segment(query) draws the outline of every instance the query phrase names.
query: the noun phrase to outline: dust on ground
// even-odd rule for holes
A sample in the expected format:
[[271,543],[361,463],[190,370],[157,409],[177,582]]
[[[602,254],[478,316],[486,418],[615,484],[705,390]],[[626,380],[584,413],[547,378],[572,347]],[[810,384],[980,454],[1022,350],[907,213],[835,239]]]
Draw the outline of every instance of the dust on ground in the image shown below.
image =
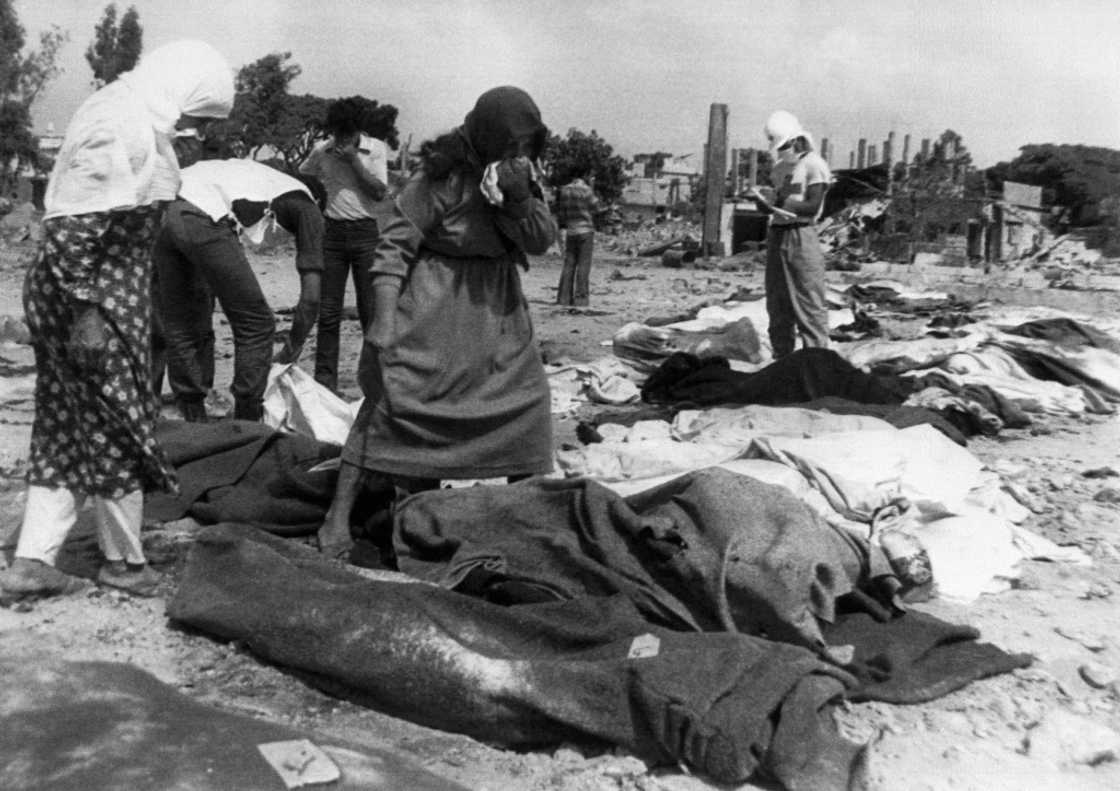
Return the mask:
[[[907,706],[872,703],[845,706],[839,714],[842,729],[854,738],[872,742],[872,788],[891,790],[1120,789],[1120,756],[1092,752],[1093,744],[1115,744],[1120,718],[1120,479],[1084,473],[1119,464],[1120,417],[1043,418],[1034,427],[971,441],[970,448],[984,463],[997,464],[1027,492],[1034,512],[1026,526],[1059,543],[1079,546],[1094,558],[1091,567],[1027,562],[1016,588],[965,607],[934,601],[919,607],[937,616],[978,627],[984,639],[1012,652],[1030,652],[1039,659],[1031,668],[976,683],[931,703]],[[189,521],[146,527],[145,544],[154,563],[168,573],[160,599],[140,600],[95,588],[71,598],[0,610],[0,637],[8,651],[50,651],[71,660],[113,660],[133,663],[193,698],[223,709],[312,730],[356,743],[398,750],[440,775],[475,789],[697,791],[714,787],[675,768],[651,769],[629,756],[566,745],[546,751],[514,752],[412,724],[322,694],[288,673],[262,663],[238,647],[171,626],[164,614],[166,595],[172,591],[194,526]],[[604,343],[626,322],[681,313],[706,301],[717,302],[742,289],[762,290],[761,269],[749,256],[669,270],[656,258],[636,258],[637,244],[607,240],[596,253],[590,309],[561,308],[553,303],[561,265],[556,252],[535,258],[522,280],[546,358],[589,361],[610,353]],[[22,512],[22,473],[32,418],[33,358],[26,344],[0,342],[0,538],[10,535]],[[284,325],[299,289],[290,253],[282,249],[250,255],[265,292]],[[20,315],[19,294],[29,243],[0,250],[0,318]],[[355,373],[360,334],[356,320],[344,324],[341,390],[352,398],[358,395]],[[219,313],[215,317],[218,338],[217,385],[227,388],[233,365],[229,327]],[[67,560],[76,570],[91,569],[96,550],[87,532],[68,547]],[[576,420],[593,416],[593,406],[556,421],[556,442],[572,441]],[[1004,300],[1037,305],[1039,294],[1010,285],[999,292]],[[1092,307],[1104,311],[1120,305],[1120,295],[1098,297]],[[301,364],[309,369],[314,348],[307,349]],[[1061,764],[1061,757],[1075,754],[1081,762]],[[858,277],[858,273],[831,273],[836,279]]]

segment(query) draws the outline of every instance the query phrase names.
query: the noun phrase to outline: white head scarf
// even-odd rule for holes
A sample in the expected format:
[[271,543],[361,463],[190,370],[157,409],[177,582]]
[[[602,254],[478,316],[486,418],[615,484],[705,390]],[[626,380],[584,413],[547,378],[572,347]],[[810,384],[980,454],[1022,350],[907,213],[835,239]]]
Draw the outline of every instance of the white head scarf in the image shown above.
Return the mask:
[[153,118],[153,128],[164,134],[170,134],[181,115],[215,118],[227,118],[231,112],[234,96],[232,70],[225,58],[209,44],[195,40],[181,40],[161,46],[142,58],[135,68],[120,78],[142,97]]
[[169,138],[181,114],[217,118],[229,117],[234,97],[233,72],[225,58],[205,42],[186,40],[163,45],[142,58],[137,67],[90,96],[72,117],[47,187],[45,218],[125,209],[173,199],[179,188],[178,164]]

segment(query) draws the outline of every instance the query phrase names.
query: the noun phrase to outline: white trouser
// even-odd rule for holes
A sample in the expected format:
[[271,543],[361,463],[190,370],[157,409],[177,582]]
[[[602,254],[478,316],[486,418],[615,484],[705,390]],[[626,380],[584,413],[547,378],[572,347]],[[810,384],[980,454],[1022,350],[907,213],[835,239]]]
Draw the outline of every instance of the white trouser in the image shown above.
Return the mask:
[[[15,556],[39,560],[54,566],[58,554],[69,532],[76,523],[77,511],[85,498],[67,489],[30,485],[28,489],[23,522]],[[105,558],[110,561],[124,560],[131,564],[145,564],[140,537],[142,521],[143,493],[138,490],[117,499],[94,496],[95,519],[99,546]]]

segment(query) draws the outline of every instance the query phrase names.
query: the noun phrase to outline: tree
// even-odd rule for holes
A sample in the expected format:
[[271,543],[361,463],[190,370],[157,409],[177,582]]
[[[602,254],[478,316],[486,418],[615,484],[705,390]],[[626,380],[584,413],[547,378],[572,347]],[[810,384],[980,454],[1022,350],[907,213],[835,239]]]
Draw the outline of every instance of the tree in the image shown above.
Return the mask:
[[[307,126],[313,127],[310,133],[313,139],[322,121],[322,115],[316,115],[316,109],[304,102],[292,103],[288,90],[289,85],[302,71],[298,65],[290,62],[291,52],[269,54],[240,68],[235,81],[236,95],[229,121],[213,131],[218,134],[226,133],[234,137],[251,157],[256,157],[265,146],[272,146],[287,161],[286,151],[292,151],[294,144],[290,137],[308,134]],[[296,109],[300,110],[298,114],[291,112]]]
[[1031,144],[1019,148],[1020,155],[1009,162],[1001,162],[988,170],[989,183],[1001,188],[1003,181],[1014,181],[1042,187],[1045,203],[1068,207],[1074,225],[1088,225],[1102,220],[1101,203],[1112,196],[1120,195],[1120,151],[1109,148],[1062,144]]
[[105,9],[101,20],[95,28],[94,39],[86,50],[85,57],[93,72],[95,87],[101,87],[115,80],[119,75],[132,69],[139,59],[142,48],[142,28],[139,23],[139,14],[134,6],[130,6],[118,24],[116,4],[111,2]]
[[588,134],[572,127],[565,138],[554,135],[549,137],[544,154],[545,165],[553,185],[562,185],[571,180],[574,172],[585,170],[594,180],[594,190],[601,200],[608,203],[619,199],[627,182],[625,159],[613,153],[613,148],[593,130]]
[[19,168],[37,163],[37,142],[32,134],[30,108],[44,86],[62,70],[56,65],[58,51],[68,37],[61,29],[55,26],[40,35],[39,48],[24,53],[25,31],[20,23],[10,0],[0,0],[0,191],[9,192]]
[[[291,84],[302,72],[300,65],[290,62],[291,52],[280,52],[267,55],[240,68],[235,83],[237,92],[230,118],[209,128],[208,137],[221,138],[227,148],[240,149],[255,159],[266,149],[271,149],[282,162],[284,169],[294,173],[308,155],[317,140],[323,139],[326,110],[331,101],[311,94],[293,95],[289,92]],[[399,139],[395,124],[398,112],[396,107],[360,96],[351,97],[363,107],[362,131],[383,140],[392,148],[396,148]]]

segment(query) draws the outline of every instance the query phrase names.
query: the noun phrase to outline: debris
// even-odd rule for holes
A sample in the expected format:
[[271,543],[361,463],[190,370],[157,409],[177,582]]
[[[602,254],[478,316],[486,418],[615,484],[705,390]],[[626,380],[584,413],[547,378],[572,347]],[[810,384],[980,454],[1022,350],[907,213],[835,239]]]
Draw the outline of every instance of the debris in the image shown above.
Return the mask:
[[637,255],[641,257],[651,257],[658,256],[678,246],[695,251],[699,249],[699,243],[694,237],[689,234],[678,236],[667,241],[647,247],[638,251]]
[[341,772],[332,759],[320,748],[306,739],[261,743],[257,748],[266,760],[280,776],[288,789],[292,789],[314,784],[333,783],[341,778]]
[[1105,466],[1086,470],[1081,473],[1082,477],[1092,479],[1097,479],[1120,476],[1120,474],[1114,469],[1108,466]]

